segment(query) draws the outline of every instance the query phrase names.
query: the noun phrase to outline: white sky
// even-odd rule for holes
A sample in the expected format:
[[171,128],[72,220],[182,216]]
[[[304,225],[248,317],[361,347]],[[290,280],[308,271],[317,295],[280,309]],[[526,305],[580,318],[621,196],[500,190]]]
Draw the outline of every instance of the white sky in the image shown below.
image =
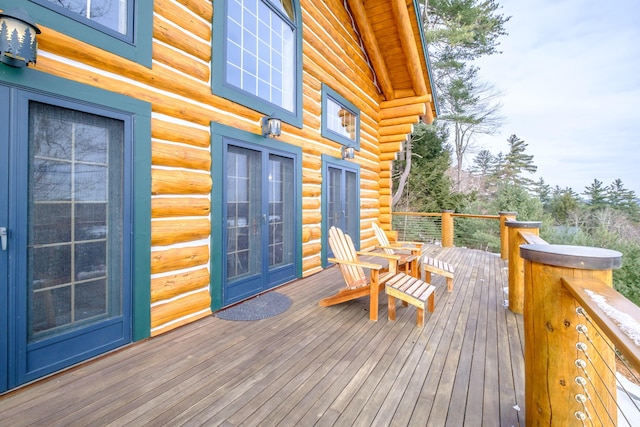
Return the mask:
[[[640,196],[640,0],[593,1],[589,0],[497,0],[503,7],[499,12],[512,17],[506,25],[508,35],[501,38],[499,49],[504,53],[479,60],[481,78],[491,83],[503,94],[501,114],[506,118],[505,123],[496,135],[484,136],[476,142],[476,151],[487,148],[494,154],[508,151],[507,138],[514,133],[528,144],[527,153],[532,154],[539,171],[532,178],[542,177],[550,186],[570,187],[579,194],[596,179],[607,185],[619,177],[625,186]],[[471,152],[465,162],[470,163],[476,155]]]

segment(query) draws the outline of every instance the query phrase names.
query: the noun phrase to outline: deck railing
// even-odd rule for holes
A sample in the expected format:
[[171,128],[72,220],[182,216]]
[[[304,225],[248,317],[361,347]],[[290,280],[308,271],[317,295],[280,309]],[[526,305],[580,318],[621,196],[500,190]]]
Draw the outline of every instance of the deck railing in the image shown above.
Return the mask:
[[[420,240],[440,244],[444,247],[454,246],[468,246],[455,229],[462,220],[481,219],[497,225],[493,235],[500,243],[496,251],[508,262],[509,278],[508,305],[511,310],[524,315],[525,343],[525,418],[527,426],[540,425],[566,426],[571,425],[640,425],[640,398],[637,387],[640,368],[640,308],[613,289],[612,270],[621,266],[622,253],[606,249],[549,244],[539,237],[540,222],[515,220],[516,213],[506,212],[495,215],[471,215],[445,212],[424,214],[403,212],[394,213],[393,226],[400,240]],[[439,235],[432,231],[429,239],[412,233],[429,228],[423,225],[440,223]],[[628,383],[617,371],[627,371],[632,379]],[[483,248],[479,241],[474,247]]]
[[409,241],[420,241],[431,243],[440,244],[444,247],[466,247],[500,253],[503,259],[506,259],[506,249],[508,236],[506,232],[506,221],[515,219],[516,214],[512,212],[501,212],[497,215],[489,215],[458,213],[446,210],[439,213],[393,212],[392,228],[398,235],[398,240]]

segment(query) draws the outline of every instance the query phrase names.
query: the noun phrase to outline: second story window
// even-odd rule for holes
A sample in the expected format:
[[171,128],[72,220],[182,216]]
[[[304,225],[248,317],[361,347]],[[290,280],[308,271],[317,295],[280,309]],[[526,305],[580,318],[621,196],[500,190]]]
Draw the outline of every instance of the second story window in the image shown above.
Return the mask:
[[321,121],[322,129],[322,136],[332,140],[348,147],[352,147],[356,149],[360,149],[360,140],[359,136],[360,124],[360,113],[359,109],[345,98],[325,84],[322,84],[322,117]]
[[88,20],[92,22],[122,35],[129,36],[131,32],[130,21],[130,17],[133,7],[134,0],[40,0],[39,3],[50,3],[65,10],[69,16]]
[[283,3],[257,0],[230,0],[228,6],[226,43],[227,58],[226,81],[230,84],[290,112],[294,110],[294,100],[295,32],[290,2],[285,2],[289,6],[284,8]]
[[212,66],[214,70],[212,84],[214,93],[266,114],[275,114],[286,122],[301,126],[301,53],[302,49],[299,6],[291,0],[215,0],[214,11],[227,11],[224,15],[220,13],[214,13],[214,29],[221,29],[220,33],[214,31],[213,61]]

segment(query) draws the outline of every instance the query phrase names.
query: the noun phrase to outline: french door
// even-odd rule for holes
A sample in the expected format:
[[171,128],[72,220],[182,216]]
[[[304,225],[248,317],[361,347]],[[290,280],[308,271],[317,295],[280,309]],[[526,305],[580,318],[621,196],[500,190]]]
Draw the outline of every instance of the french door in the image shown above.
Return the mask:
[[244,145],[227,141],[226,147],[225,200],[224,218],[225,232],[226,273],[223,288],[223,305],[228,305],[264,291],[290,280],[296,278],[296,252],[295,248],[296,234],[294,158],[285,153],[275,152],[264,147]]
[[130,307],[129,222],[130,209],[125,189],[130,178],[126,148],[131,137],[128,124],[131,118],[96,108],[7,87],[0,86],[0,120],[7,125],[0,130],[0,195],[6,203],[0,204],[0,232],[2,239],[0,256],[0,391],[9,389],[129,342],[131,334]]
[[323,172],[323,220],[326,231],[323,236],[323,245],[325,254],[323,261],[326,266],[326,258],[333,256],[328,243],[328,231],[330,227],[335,226],[341,229],[352,238],[355,246],[359,249],[360,222],[359,170],[346,162],[337,162],[325,161]]

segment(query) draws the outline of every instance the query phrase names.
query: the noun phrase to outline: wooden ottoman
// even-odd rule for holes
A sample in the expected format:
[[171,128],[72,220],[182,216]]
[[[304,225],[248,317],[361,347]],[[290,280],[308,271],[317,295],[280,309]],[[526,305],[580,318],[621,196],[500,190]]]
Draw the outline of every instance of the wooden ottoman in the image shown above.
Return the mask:
[[419,328],[424,326],[424,312],[425,304],[427,304],[429,312],[434,312],[435,298],[434,292],[436,287],[426,282],[403,273],[400,273],[395,276],[386,282],[385,289],[388,299],[388,320],[392,321],[396,321],[396,298],[400,299],[406,307],[409,303],[417,307],[417,315],[416,324]]

